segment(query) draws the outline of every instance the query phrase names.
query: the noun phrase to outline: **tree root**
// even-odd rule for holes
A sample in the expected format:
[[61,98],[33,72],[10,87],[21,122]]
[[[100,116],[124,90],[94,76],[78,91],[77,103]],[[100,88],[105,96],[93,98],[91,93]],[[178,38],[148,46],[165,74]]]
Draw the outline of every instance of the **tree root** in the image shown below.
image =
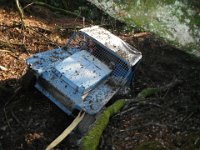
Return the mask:
[[81,146],[80,146],[82,150],[88,150],[88,149],[92,150],[96,150],[96,149],[99,144],[100,138],[104,130],[109,122],[110,117],[111,117],[118,112],[119,112],[122,107],[126,104],[126,100],[124,99],[116,101],[113,105],[109,106],[106,110],[104,110],[100,117],[96,120],[95,124],[88,132],[83,138],[81,142]]
[[[100,138],[104,130],[109,122],[109,120],[112,116],[120,111],[122,107],[129,104],[131,101],[132,100],[124,99],[120,99],[122,100],[118,100],[113,104],[104,110],[100,116],[95,122],[94,124],[88,132],[83,138],[80,146],[82,150],[88,150],[88,149],[92,150],[96,150],[99,143]],[[174,87],[176,85],[182,82],[178,80],[175,80],[175,81],[162,87],[158,88],[148,88],[143,90],[137,95],[136,100],[140,100],[152,95],[156,93],[164,91]]]
[[149,96],[150,96],[161,91],[161,88],[147,88],[143,90],[137,95],[137,99],[144,99]]
[[83,118],[85,114],[84,112],[82,115],[81,111],[78,115],[70,125],[71,126],[69,126],[56,138],[53,142],[49,144],[45,150],[51,150],[56,146],[64,139],[69,135],[72,131],[79,123]]
[[137,95],[137,99],[141,100],[144,99],[149,96],[153,95],[153,94],[166,91],[166,90],[174,88],[175,86],[183,82],[180,80],[176,80],[168,84],[161,87],[155,88],[147,88],[143,90]]

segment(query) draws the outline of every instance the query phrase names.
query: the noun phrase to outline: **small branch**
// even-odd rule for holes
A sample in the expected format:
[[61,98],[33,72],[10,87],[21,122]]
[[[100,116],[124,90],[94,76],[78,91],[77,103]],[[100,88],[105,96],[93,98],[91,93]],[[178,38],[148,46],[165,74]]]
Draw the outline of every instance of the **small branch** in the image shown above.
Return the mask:
[[18,57],[14,55],[12,51],[6,50],[4,50],[0,49],[0,52],[2,52],[6,53],[11,56],[15,58],[16,59],[20,59]]
[[32,3],[36,4],[34,5],[37,5],[45,7],[53,11],[58,11],[64,14],[66,14],[74,16],[83,18],[83,17],[76,13],[69,11],[59,8],[55,7],[45,3],[36,1]]
[[59,47],[58,43],[56,43],[43,34],[38,31],[34,29],[36,27],[31,28],[33,27],[28,27],[28,26],[26,27],[40,35],[50,42],[50,44],[54,45],[55,46]]
[[4,106],[4,109],[3,109],[6,122],[11,131],[12,133],[13,131],[13,130],[8,119],[6,108]]
[[3,23],[4,24],[0,24],[0,27],[4,27],[2,31],[5,31],[9,29],[18,27],[19,28],[22,26],[19,24],[8,25]]
[[8,101],[7,99],[7,102],[5,104],[3,109],[5,118],[8,126],[9,126],[9,127],[12,133],[13,131],[13,130],[10,124],[8,119],[7,114],[6,108],[9,104],[19,93],[21,89],[21,87],[18,87],[15,91],[14,93]]
[[153,126],[157,126],[161,128],[165,128],[169,127],[174,129],[178,129],[178,127],[176,126],[164,124],[162,124],[154,122],[150,122],[139,126],[129,128],[124,130],[120,130],[119,132],[126,132],[134,130],[138,130],[146,127]]
[[145,99],[145,98],[150,96],[156,93],[166,91],[166,90],[174,88],[175,86],[183,82],[180,80],[176,80],[168,84],[161,87],[155,88],[147,88],[143,90],[137,95],[137,99]]
[[183,124],[189,119],[193,116],[191,115],[194,115],[194,112],[191,112],[190,114],[183,119]]
[[34,2],[32,2],[28,4],[24,7],[22,8],[25,9],[30,6],[34,4]]
[[15,43],[9,42],[2,40],[0,40],[0,44],[1,44],[10,48],[12,48],[12,44],[13,45],[21,46],[25,44],[21,43]]
[[8,71],[8,68],[5,67],[0,65],[0,70],[4,71]]
[[15,0],[16,5],[19,13],[22,25],[24,28],[24,24],[25,25],[23,20],[24,18],[24,14],[19,2],[19,0]]
[[25,129],[23,124],[22,124],[18,118],[11,109],[11,114],[12,116],[19,125],[24,129]]
[[1,49],[0,48],[0,52],[11,53],[12,53],[12,51]]

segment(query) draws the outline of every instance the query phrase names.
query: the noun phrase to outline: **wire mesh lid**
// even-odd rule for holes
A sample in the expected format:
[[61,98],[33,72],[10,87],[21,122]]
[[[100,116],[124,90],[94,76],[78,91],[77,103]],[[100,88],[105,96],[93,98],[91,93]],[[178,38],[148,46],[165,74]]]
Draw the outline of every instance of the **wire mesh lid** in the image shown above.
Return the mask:
[[123,58],[132,66],[133,66],[142,58],[142,54],[138,50],[131,46],[127,43],[122,40],[118,37],[113,34],[107,30],[101,27],[97,26],[91,26],[93,27],[89,27],[81,29],[80,32],[81,32],[91,37],[108,48],[116,53]]

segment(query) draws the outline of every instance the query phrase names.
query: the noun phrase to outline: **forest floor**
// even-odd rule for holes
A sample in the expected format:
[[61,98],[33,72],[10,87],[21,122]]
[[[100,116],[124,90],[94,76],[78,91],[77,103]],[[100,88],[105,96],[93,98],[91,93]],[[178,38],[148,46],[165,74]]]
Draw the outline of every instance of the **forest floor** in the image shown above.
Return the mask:
[[[161,87],[179,81],[177,85],[164,91],[147,98],[142,103],[136,101],[125,108],[118,114],[112,117],[101,139],[99,149],[117,150],[124,149],[139,149],[149,145],[149,142],[160,145],[166,149],[178,149],[183,150],[200,149],[200,62],[195,61],[192,57],[158,39],[152,34],[144,32],[138,33],[131,33],[117,32],[115,28],[110,27],[109,29],[142,52],[143,56],[142,60],[136,72],[133,90],[130,94],[124,96],[124,98],[133,98],[142,90],[149,87]],[[2,7],[0,10],[0,119],[0,150],[23,149],[43,149],[63,131],[68,126],[72,119],[64,113],[33,87],[28,93],[21,90],[22,87],[21,80],[27,69],[25,60],[33,54],[58,47],[63,46],[76,27],[79,29],[82,25],[82,21],[76,18],[65,17],[40,7],[30,9],[32,16],[27,13],[25,19],[26,28],[22,28],[20,24],[18,13],[14,10]],[[66,139],[56,149],[75,149]]]

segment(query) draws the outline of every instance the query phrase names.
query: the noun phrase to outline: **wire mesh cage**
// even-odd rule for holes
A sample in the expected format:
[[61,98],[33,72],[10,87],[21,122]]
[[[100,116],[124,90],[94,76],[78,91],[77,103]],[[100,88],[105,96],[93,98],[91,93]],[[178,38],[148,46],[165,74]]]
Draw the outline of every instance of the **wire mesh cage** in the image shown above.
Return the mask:
[[70,115],[71,115],[74,109],[82,110],[92,115],[98,113],[119,90],[127,85],[131,85],[136,65],[142,57],[140,52],[123,41],[118,37],[114,35],[107,30],[98,26],[94,26],[92,27],[84,28],[73,34],[64,47],[39,53],[34,55],[26,60],[29,67],[34,73],[36,80],[35,87],[65,112]]
[[76,32],[68,42],[65,48],[66,49],[72,54],[76,53],[78,51],[85,50],[87,51],[98,59],[102,62],[112,70],[112,72],[110,75],[108,80],[106,81],[111,84],[109,85],[116,86],[123,86],[128,81],[128,77],[131,72],[131,67],[126,63],[128,62],[121,60],[123,59],[119,59],[118,56],[103,45],[98,42],[90,37],[80,32]]

